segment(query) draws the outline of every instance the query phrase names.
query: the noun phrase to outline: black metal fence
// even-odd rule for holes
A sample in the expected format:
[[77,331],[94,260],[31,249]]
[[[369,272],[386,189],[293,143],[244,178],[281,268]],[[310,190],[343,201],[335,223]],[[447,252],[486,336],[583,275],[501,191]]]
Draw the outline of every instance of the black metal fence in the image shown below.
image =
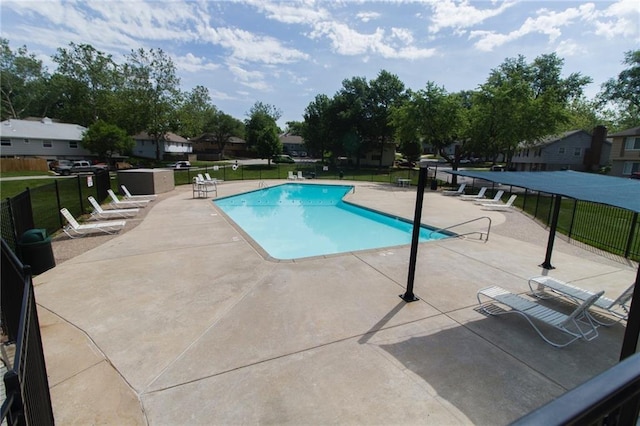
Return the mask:
[[616,365],[572,390],[562,395],[546,405],[528,414],[512,424],[513,426],[536,425],[599,425],[618,426],[637,425],[640,408],[640,352],[622,361]]
[[1,239],[1,293],[0,304],[3,334],[9,339],[5,345],[13,345],[15,352],[13,360],[4,359],[8,370],[3,377],[6,397],[1,407],[2,423],[13,425],[54,425],[54,420],[39,323],[30,269],[21,263],[3,239]]
[[[562,198],[557,230],[571,239],[582,242],[590,246],[636,261],[640,260],[640,221],[638,213],[616,207],[595,203],[567,198]],[[515,204],[527,213],[547,226],[551,221],[553,202],[554,197],[550,194],[511,187],[508,192],[519,194]],[[494,185],[487,193],[488,198],[499,188]]]
[[18,239],[26,230],[34,228],[42,228],[47,230],[48,234],[52,234],[64,226],[64,222],[59,210],[65,206],[73,215],[81,215],[87,213],[89,205],[87,198],[90,194],[100,201],[107,197],[107,190],[112,187],[109,173],[105,171],[100,171],[92,175],[80,175],[72,178],[58,179],[49,184],[27,189],[23,192],[14,197],[2,200],[0,207],[0,229],[2,238],[6,241],[10,248],[15,251]]

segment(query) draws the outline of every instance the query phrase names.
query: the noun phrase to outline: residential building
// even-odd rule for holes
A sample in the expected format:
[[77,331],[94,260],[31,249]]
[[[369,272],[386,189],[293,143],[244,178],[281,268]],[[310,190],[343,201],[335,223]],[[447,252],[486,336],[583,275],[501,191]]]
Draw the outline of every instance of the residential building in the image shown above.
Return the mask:
[[287,133],[279,136],[280,141],[283,147],[283,153],[295,156],[306,156],[307,150],[304,144],[304,139],[300,136],[294,135]]
[[232,157],[245,157],[249,156],[246,146],[246,141],[240,138],[231,136],[226,143],[222,152],[221,151],[214,134],[210,133],[205,133],[197,137],[191,139],[194,154],[196,154],[198,159],[204,161],[214,161]]
[[610,174],[614,176],[628,177],[633,173],[640,172],[640,127],[636,127],[609,135],[613,142],[610,160],[611,164],[611,170]]
[[606,139],[606,128],[598,125],[594,130],[592,135],[583,130],[575,130],[547,137],[535,143],[523,142],[519,146],[511,161],[511,166],[517,171],[554,171],[561,170],[594,171],[608,163],[612,143]]
[[187,158],[192,152],[192,142],[174,133],[168,132],[159,142],[158,147],[154,138],[145,132],[141,132],[133,137],[135,144],[133,151],[133,155],[139,157],[152,159],[156,159],[158,154],[160,159],[164,159],[168,157],[172,159],[179,158]]
[[80,143],[86,128],[77,124],[59,123],[47,117],[39,119],[25,120],[11,119],[2,121],[0,125],[0,156],[5,157],[37,157],[44,158],[50,161],[59,159],[80,160],[95,157],[89,150],[83,148]]

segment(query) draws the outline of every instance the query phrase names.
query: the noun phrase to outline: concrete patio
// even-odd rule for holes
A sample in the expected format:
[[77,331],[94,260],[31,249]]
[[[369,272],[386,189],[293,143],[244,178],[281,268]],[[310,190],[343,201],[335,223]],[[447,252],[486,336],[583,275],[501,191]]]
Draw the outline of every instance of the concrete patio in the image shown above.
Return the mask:
[[[422,221],[440,228],[483,216],[492,218],[489,242],[472,237],[424,243],[419,246],[414,293],[421,299],[408,305],[397,296],[405,291],[409,259],[409,246],[281,262],[270,260],[208,200],[192,198],[191,187],[180,187],[153,204],[140,225],[34,278],[54,413],[57,424],[432,424],[507,424],[617,363],[624,331],[623,325],[599,329],[601,335],[592,342],[579,341],[561,350],[545,343],[525,321],[516,315],[487,317],[477,312],[476,290],[494,284],[518,293],[526,293],[528,278],[541,274],[548,232],[519,211],[491,213],[469,202],[427,191]],[[637,265],[597,253],[556,239],[551,276],[615,297],[635,279]],[[357,186],[347,200],[412,220],[416,188],[340,181]],[[223,182],[217,189],[220,197],[258,189],[258,181]],[[457,231],[486,231],[488,221],[484,218]]]

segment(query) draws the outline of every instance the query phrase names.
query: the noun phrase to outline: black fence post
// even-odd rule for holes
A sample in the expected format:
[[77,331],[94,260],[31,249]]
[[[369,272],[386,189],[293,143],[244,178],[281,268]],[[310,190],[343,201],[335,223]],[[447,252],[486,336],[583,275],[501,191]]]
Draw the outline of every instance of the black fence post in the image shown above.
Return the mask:
[[421,164],[418,181],[416,200],[415,212],[413,224],[413,229],[410,256],[408,276],[406,292],[399,296],[406,302],[411,302],[419,300],[414,294],[413,291],[417,253],[421,226],[421,221],[424,193],[426,184],[427,164]]
[[634,212],[632,218],[632,220],[630,230],[627,241],[624,253],[624,258],[629,258],[630,256],[632,244],[635,237],[636,230],[638,219],[638,212]]
[[76,179],[78,191],[78,195],[80,208],[80,213],[84,213],[83,203],[82,196],[82,186],[81,182],[80,177],[79,175],[76,175],[75,179]]
[[58,215],[58,219],[61,229],[64,225],[64,222],[61,214],[60,211],[62,208],[60,197],[59,186],[57,178],[54,182],[55,191],[57,207]]
[[568,231],[568,236],[567,234],[568,239],[571,239],[573,230],[574,223],[576,215],[578,203],[578,199],[574,199],[574,204],[573,208],[572,215]]

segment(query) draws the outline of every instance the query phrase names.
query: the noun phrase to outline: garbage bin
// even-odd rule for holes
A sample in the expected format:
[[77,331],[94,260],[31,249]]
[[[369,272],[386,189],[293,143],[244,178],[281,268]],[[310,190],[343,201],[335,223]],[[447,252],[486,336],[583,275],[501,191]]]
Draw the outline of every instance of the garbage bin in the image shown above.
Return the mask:
[[47,235],[46,229],[31,229],[24,232],[17,243],[17,254],[22,263],[26,265],[30,265],[32,274],[39,274],[55,267],[55,261],[51,244],[51,239]]
[[430,189],[433,190],[437,190],[437,180],[434,178],[431,182],[431,184]]

